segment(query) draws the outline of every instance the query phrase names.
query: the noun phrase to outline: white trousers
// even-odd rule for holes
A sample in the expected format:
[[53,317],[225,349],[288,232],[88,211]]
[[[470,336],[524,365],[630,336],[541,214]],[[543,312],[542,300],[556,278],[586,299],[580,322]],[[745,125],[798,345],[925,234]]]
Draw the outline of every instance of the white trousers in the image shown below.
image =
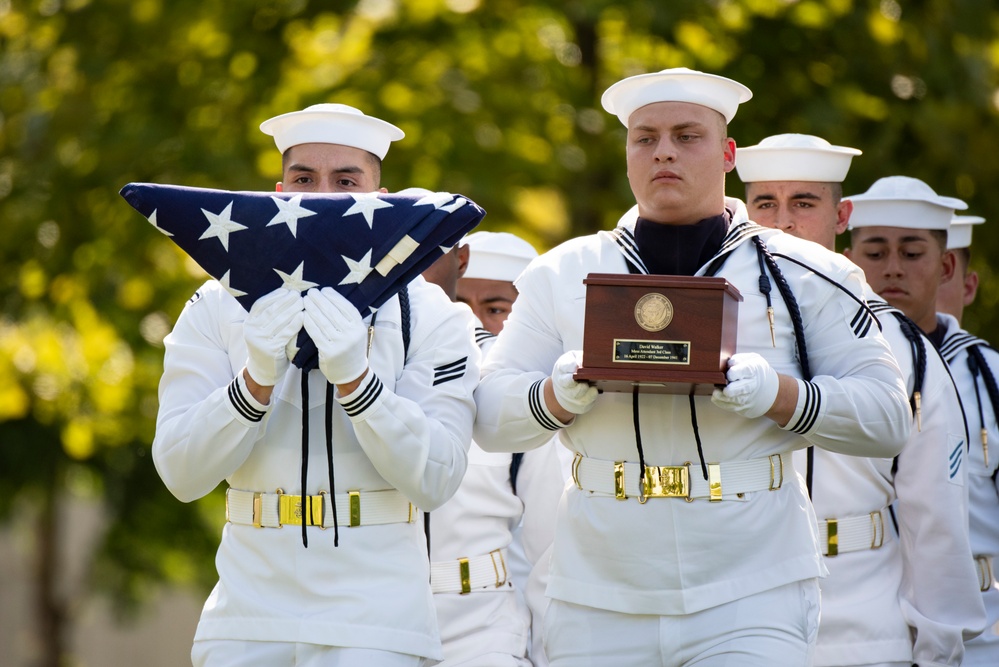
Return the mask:
[[965,653],[962,665],[966,667],[996,667],[999,663],[999,623],[985,629],[983,634],[965,643]]
[[678,616],[625,614],[552,600],[545,617],[545,649],[551,667],[627,667],[801,667],[811,665],[817,635],[819,616],[819,587],[816,579],[808,579],[695,613]]
[[434,593],[434,599],[443,648],[444,660],[438,667],[532,667],[526,658],[530,629],[529,609],[518,599],[515,588],[508,587],[501,589],[478,590],[466,595],[455,593]]
[[420,657],[382,650],[355,648],[335,647],[304,643],[224,640],[203,640],[194,642],[192,660],[194,667],[388,667],[419,667],[433,662],[424,663]]

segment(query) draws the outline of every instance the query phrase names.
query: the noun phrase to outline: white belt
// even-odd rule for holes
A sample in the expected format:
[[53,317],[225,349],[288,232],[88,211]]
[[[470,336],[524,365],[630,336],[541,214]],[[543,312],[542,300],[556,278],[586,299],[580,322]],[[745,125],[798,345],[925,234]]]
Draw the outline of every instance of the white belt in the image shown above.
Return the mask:
[[431,563],[431,587],[433,593],[457,593],[466,594],[477,590],[503,587],[507,581],[507,572],[505,560],[505,550],[498,549],[477,557],[435,562]]
[[993,585],[994,577],[992,566],[992,557],[988,556],[974,556],[974,564],[979,577],[980,588],[981,592],[989,591]]
[[883,545],[885,538],[885,523],[884,514],[888,509],[884,508],[867,514],[845,518],[833,518],[818,521],[819,538],[823,555],[828,556],[835,556],[839,554],[865,550],[878,549]]
[[[301,496],[285,494],[279,490],[275,493],[262,493],[229,488],[226,495],[226,519],[231,523],[258,527],[279,528],[285,525],[302,525],[304,516],[305,525],[327,528],[334,526],[330,494],[324,492],[318,495],[306,496],[306,512],[302,513]],[[378,491],[353,491],[336,495],[337,524],[350,527],[412,522],[416,509],[397,489]]]
[[749,492],[779,490],[784,480],[786,470],[788,475],[793,474],[790,453],[776,454],[763,459],[707,464],[708,479],[704,479],[698,465],[689,463],[679,466],[647,466],[643,482],[639,464],[630,462],[619,462],[585,457],[577,453],[572,466],[573,479],[579,489],[595,494],[625,499],[636,496],[642,504],[649,498],[683,498],[688,501],[704,498],[714,502]]

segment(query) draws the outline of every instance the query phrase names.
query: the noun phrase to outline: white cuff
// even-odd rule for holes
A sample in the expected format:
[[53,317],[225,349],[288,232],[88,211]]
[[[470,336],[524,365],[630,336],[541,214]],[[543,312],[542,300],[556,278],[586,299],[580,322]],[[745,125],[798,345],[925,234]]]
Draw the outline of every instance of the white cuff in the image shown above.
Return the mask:
[[269,405],[262,404],[254,398],[246,386],[240,371],[228,386],[227,393],[228,400],[227,405],[230,411],[237,420],[244,425],[250,427],[258,426],[268,411]]
[[796,378],[798,385],[798,392],[797,403],[793,414],[783,429],[802,435],[806,435],[815,429],[821,409],[821,393],[818,386],[812,382]]
[[547,377],[536,382],[529,387],[528,394],[528,406],[531,414],[541,427],[550,431],[556,431],[568,425],[568,423],[563,423],[555,417],[553,413],[548,409],[544,397],[544,384],[547,379]]
[[337,396],[336,399],[346,412],[352,422],[362,421],[381,404],[380,399],[384,389],[384,385],[374,372],[370,369],[356,390],[345,396]]

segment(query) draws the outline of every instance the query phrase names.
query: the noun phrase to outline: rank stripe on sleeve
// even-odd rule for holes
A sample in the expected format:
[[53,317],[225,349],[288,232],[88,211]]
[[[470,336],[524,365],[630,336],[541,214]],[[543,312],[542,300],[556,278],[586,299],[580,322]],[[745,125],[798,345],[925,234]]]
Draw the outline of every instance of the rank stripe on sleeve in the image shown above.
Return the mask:
[[963,455],[964,442],[962,439],[949,455],[949,476],[952,480],[957,475],[960,470],[961,463]]
[[467,356],[455,361],[434,368],[434,376],[433,387],[446,382],[457,379],[463,376],[465,372],[467,363]]
[[865,337],[872,327],[873,322],[873,318],[869,309],[864,307],[860,307],[851,322],[852,327],[855,335],[859,338]]

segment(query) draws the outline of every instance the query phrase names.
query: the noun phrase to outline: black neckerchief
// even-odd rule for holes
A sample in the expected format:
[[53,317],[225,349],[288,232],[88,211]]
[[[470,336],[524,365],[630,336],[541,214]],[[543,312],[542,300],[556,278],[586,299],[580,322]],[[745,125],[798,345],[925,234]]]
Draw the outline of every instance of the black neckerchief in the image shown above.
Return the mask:
[[937,323],[938,326],[932,331],[928,332],[924,332],[926,336],[938,350],[941,349],[948,332],[947,333],[947,328],[944,324],[938,320]]
[[674,225],[657,223],[638,217],[635,229],[635,238],[642,260],[651,274],[678,275],[693,276],[700,267],[710,260],[720,248],[728,230],[730,217],[724,213],[700,221],[692,225]]

